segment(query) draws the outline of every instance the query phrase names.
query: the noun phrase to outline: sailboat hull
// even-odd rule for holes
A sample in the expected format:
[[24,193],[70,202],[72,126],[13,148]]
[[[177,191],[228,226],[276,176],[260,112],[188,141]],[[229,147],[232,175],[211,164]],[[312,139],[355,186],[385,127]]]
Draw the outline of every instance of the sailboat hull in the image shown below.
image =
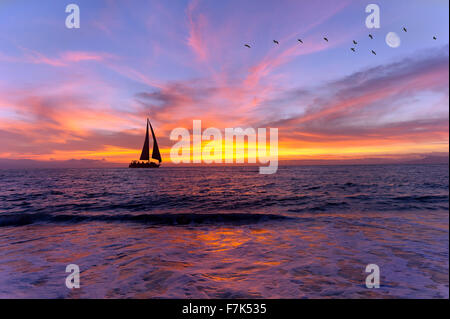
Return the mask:
[[141,163],[137,162],[133,162],[129,164],[129,168],[159,168],[160,166],[160,164],[157,164],[153,162]]

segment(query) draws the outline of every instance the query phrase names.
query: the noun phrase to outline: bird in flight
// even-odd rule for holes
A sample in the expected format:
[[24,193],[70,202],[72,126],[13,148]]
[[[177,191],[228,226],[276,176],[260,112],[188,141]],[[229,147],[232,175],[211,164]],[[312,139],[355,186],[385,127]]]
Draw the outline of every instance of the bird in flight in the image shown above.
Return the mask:
[[252,47],[248,44],[243,45],[248,48],[250,48]]
[[432,39],[437,40],[437,37],[435,36],[432,37],[434,38]]
[[303,41],[300,39],[298,39],[299,42],[303,44]]
[[355,52],[355,48],[352,47],[351,49],[354,53]]
[[407,32],[407,31],[406,27],[403,27],[403,31],[406,32]]
[[279,45],[279,42],[277,40],[273,40],[274,43],[278,45]]
[[373,35],[371,34],[369,34],[369,36],[372,40],[373,39]]
[[376,52],[373,50],[370,51],[375,55],[376,55]]
[[356,46],[357,44],[357,43],[354,39],[353,42]]
[[329,41],[326,37],[322,38],[327,42]]

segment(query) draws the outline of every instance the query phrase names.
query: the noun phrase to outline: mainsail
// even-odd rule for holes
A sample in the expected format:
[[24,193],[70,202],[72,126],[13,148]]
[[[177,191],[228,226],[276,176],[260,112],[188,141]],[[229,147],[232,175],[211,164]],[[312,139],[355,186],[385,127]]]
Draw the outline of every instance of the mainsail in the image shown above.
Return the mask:
[[144,144],[140,158],[140,160],[150,160],[149,153],[149,125],[151,130],[153,139],[153,147],[152,154],[151,158],[154,159],[159,160],[157,161],[162,162],[162,160],[157,142],[155,134],[148,118],[147,120],[146,135]]
[[147,118],[147,120],[146,135],[145,140],[140,158],[140,160],[149,160],[149,123]]

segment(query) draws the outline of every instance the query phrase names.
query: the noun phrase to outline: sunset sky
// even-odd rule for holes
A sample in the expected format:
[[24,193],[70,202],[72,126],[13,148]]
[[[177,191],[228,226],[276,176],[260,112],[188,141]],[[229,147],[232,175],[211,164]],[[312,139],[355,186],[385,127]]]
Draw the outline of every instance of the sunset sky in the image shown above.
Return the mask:
[[[214,0],[145,1],[93,0],[53,1],[0,0],[0,159],[66,160],[71,159],[104,159],[111,162],[128,162],[139,157],[144,138],[146,118],[150,118],[157,135],[163,157],[167,161],[173,141],[168,140],[171,130],[177,127],[192,128],[192,120],[202,120],[202,128],[253,127],[274,127],[279,129],[279,159],[329,159],[379,157],[396,157],[443,152],[447,153],[449,148],[449,21],[447,0],[417,0],[375,1],[381,7],[381,28],[369,30],[365,25],[367,1],[323,1]],[[79,5],[81,12],[81,29],[66,29],[65,6],[71,2]],[[396,32],[401,38],[400,48],[390,48],[385,41],[387,32]],[[356,52],[351,52],[352,40],[357,40]],[[401,31],[406,25],[408,32]]]

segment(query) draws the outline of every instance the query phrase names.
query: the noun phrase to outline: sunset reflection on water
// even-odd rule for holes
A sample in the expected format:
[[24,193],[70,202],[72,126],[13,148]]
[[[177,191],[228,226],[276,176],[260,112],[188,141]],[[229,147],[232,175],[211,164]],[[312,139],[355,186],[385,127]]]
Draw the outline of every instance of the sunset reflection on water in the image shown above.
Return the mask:
[[[196,170],[158,171],[165,184],[157,185],[116,187],[112,181],[127,180],[134,173],[128,170],[51,171],[49,180],[35,173],[28,174],[28,186],[20,183],[20,177],[4,179],[10,182],[1,184],[3,197],[0,216],[0,297],[51,298],[356,298],[430,297],[448,298],[448,179],[439,179],[448,172],[448,168],[436,167],[425,170],[412,166],[404,168],[377,167],[352,169],[309,168],[281,169],[277,176],[263,177],[254,174],[253,168],[242,169],[237,173],[228,169],[209,169],[208,186],[203,193],[188,186],[203,179],[195,174]],[[365,285],[365,266],[373,263],[379,265],[381,272],[381,289],[367,289]],[[81,270],[80,289],[69,290],[65,285],[67,264],[78,264]],[[239,175],[232,187],[222,188],[231,173]],[[376,187],[364,180],[383,175]],[[395,194],[387,183],[397,185]]]

